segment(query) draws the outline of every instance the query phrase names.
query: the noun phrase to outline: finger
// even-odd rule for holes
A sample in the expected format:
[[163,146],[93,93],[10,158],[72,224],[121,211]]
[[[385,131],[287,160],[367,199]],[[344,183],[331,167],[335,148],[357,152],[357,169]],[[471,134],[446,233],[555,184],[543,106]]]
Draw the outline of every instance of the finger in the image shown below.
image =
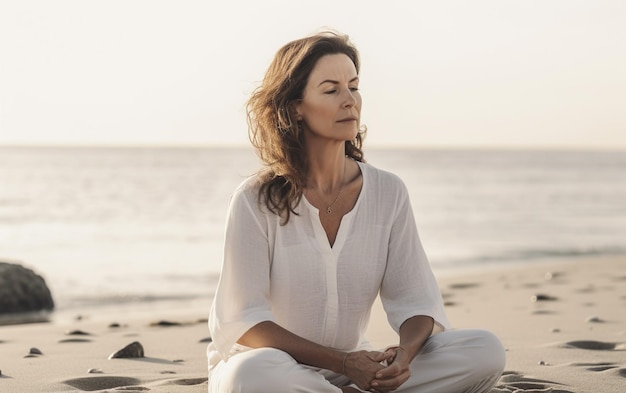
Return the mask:
[[376,354],[372,354],[368,355],[368,358],[372,361],[376,363],[380,363],[384,361],[388,360],[388,356],[386,354],[382,353],[374,353]]
[[388,379],[392,377],[394,377],[400,374],[401,370],[400,366],[396,364],[392,364],[387,367],[383,368],[376,373],[376,379]]
[[371,383],[372,388],[383,391],[395,390],[403,384],[408,379],[408,375],[400,375],[387,379],[374,379]]

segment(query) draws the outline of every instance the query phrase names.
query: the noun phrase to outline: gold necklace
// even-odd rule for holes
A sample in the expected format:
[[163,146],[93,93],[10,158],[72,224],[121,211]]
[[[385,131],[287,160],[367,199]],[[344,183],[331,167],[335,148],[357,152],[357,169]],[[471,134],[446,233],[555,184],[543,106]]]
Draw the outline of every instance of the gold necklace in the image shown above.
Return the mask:
[[[345,181],[346,166],[346,160],[344,157],[344,166],[342,183],[339,189],[339,191],[337,195],[334,199],[326,208],[326,213],[331,215],[333,211],[333,207],[335,204],[339,199],[343,190],[344,185]],[[321,201],[325,203],[324,200],[318,191],[315,187],[314,190],[317,195],[320,199]]]

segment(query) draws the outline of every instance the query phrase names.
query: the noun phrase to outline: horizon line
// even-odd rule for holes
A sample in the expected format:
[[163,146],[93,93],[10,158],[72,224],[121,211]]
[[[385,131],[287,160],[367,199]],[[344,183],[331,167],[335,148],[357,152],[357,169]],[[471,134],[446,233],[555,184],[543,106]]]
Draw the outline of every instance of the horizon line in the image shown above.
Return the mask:
[[[373,145],[365,145],[363,151],[372,150],[469,150],[482,151],[489,150],[512,151],[578,151],[582,152],[589,151],[593,152],[597,151],[626,152],[626,146],[587,146],[565,145],[536,145],[532,144],[518,145],[468,145],[460,144],[454,145],[432,144],[406,144],[378,143]],[[134,149],[200,149],[217,148],[255,150],[250,144],[242,143],[0,143],[0,148],[4,149],[17,148],[84,148],[121,149],[125,148]]]

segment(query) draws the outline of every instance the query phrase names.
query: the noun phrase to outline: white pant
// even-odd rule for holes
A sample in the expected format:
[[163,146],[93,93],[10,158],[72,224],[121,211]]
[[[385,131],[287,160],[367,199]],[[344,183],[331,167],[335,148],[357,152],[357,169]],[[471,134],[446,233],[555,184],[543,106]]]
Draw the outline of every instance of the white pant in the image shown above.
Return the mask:
[[[496,383],[504,368],[505,360],[504,348],[498,339],[489,332],[481,330],[451,330],[431,336],[426,342],[421,351],[411,363],[411,377],[395,393],[477,393],[488,392]],[[321,370],[298,364],[288,353],[272,348],[260,348],[233,355],[227,362],[221,362],[209,372],[208,389],[209,393],[340,393],[339,387],[352,383],[344,376],[327,370]]]

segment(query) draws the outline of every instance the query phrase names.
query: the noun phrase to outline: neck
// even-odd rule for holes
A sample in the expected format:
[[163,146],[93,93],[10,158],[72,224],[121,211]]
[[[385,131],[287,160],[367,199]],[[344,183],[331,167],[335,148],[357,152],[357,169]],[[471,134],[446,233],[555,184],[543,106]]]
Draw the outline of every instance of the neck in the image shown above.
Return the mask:
[[321,190],[322,192],[331,194],[337,192],[345,183],[347,159],[344,151],[345,147],[343,142],[334,146],[328,146],[323,149],[317,149],[314,151],[309,150],[308,159],[308,163],[307,186]]

